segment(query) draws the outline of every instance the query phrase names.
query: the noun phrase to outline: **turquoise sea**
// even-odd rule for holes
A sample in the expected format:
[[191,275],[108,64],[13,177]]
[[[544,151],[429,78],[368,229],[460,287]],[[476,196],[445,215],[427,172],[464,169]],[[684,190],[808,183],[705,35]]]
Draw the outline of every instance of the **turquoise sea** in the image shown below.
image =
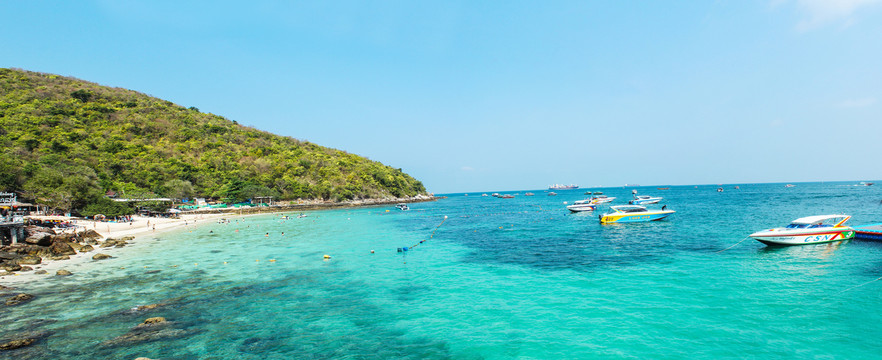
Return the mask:
[[[43,331],[45,336],[32,347],[0,353],[0,357],[19,359],[132,359],[141,356],[157,359],[567,359],[622,358],[714,359],[725,358],[879,358],[882,353],[882,279],[882,247],[882,243],[856,240],[817,245],[771,248],[744,237],[757,230],[783,225],[801,216],[835,213],[853,214],[850,225],[882,222],[882,186],[857,187],[850,183],[798,183],[790,189],[778,184],[723,185],[722,193],[713,185],[635,188],[642,194],[665,197],[662,204],[678,212],[662,222],[600,225],[596,213],[570,215],[563,203],[583,199],[585,189],[561,191],[554,197],[539,189],[529,198],[521,190],[513,200],[452,193],[435,202],[413,204],[406,212],[387,207],[309,212],[306,218],[281,219],[279,214],[237,218],[230,224],[209,223],[157,236],[140,237],[132,246],[112,251],[113,259],[73,267],[73,277],[48,277],[39,283],[19,285],[17,290],[38,296],[32,302],[0,310],[0,330],[4,339],[17,333]],[[114,341],[148,317],[164,316],[171,324],[143,341]],[[589,189],[619,198],[613,204],[625,204],[633,187]],[[135,311],[132,307],[162,303],[156,309]],[[403,254],[396,248],[425,242]]]

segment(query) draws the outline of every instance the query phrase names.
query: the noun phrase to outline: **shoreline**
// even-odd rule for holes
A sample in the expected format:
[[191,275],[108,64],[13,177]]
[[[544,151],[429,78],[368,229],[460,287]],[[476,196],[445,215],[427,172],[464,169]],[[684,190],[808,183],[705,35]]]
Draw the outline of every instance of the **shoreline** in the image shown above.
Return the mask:
[[[93,220],[76,220],[77,231],[93,230],[102,236],[104,241],[108,239],[118,239],[124,237],[133,237],[132,243],[147,235],[165,233],[191,226],[198,226],[220,218],[238,218],[296,211],[312,211],[331,210],[347,208],[368,208],[404,202],[412,203],[434,201],[439,198],[418,196],[411,198],[388,199],[366,202],[349,202],[290,204],[265,207],[241,209],[230,208],[214,209],[182,213],[178,219],[132,216],[133,222],[100,222]],[[34,270],[25,272],[17,271],[10,275],[0,276],[0,284],[7,285],[23,285],[43,279],[56,277],[55,271],[77,267],[92,260],[92,256],[99,253],[113,253],[117,251],[114,247],[106,248],[97,247],[93,250],[88,252],[78,252],[66,260],[51,260],[45,259],[38,265],[33,265]],[[36,274],[36,270],[46,270],[46,274]]]

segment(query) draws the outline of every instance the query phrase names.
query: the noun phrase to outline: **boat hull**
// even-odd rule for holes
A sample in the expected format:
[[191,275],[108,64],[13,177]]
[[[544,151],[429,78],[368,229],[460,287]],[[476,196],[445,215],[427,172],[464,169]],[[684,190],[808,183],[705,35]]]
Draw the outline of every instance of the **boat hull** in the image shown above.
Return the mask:
[[657,211],[636,213],[632,214],[626,213],[612,213],[601,215],[600,220],[601,223],[621,223],[644,222],[661,220],[676,212],[672,210],[666,210],[664,211]]
[[851,227],[837,227],[835,228],[799,230],[773,229],[759,232],[750,235],[750,237],[758,241],[767,245],[795,245],[814,244],[852,239],[856,233]]
[[594,211],[596,207],[595,205],[571,205],[566,207],[566,208],[572,212]]

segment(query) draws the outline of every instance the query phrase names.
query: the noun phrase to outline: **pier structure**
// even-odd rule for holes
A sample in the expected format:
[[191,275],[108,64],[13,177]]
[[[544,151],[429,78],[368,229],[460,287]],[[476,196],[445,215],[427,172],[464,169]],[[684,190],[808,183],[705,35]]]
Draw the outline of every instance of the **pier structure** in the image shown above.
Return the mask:
[[882,241],[882,223],[878,223],[880,224],[875,224],[856,226],[852,227],[855,229],[855,239],[868,240]]
[[0,244],[15,244],[24,240],[24,218],[20,214],[16,214],[15,209],[21,205],[30,205],[17,203],[17,197],[14,193],[0,192]]

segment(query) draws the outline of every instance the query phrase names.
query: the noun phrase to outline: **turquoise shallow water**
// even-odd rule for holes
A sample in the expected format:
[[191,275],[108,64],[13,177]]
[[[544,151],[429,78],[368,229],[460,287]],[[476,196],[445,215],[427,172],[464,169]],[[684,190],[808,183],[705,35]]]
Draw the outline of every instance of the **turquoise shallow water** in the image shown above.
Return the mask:
[[[230,224],[208,224],[156,237],[139,238],[134,245],[114,252],[116,258],[79,266],[72,277],[52,277],[38,284],[19,286],[19,290],[37,295],[37,300],[0,311],[0,327],[4,336],[25,331],[48,331],[48,335],[30,348],[0,353],[0,357],[23,359],[57,358],[76,359],[152,357],[166,359],[424,359],[705,358],[876,358],[882,349],[877,340],[882,336],[882,281],[869,282],[882,276],[882,243],[859,241],[771,249],[751,239],[720,253],[754,231],[780,225],[802,216],[831,213],[851,213],[851,225],[882,222],[882,190],[879,186],[855,187],[845,183],[801,183],[790,189],[778,184],[727,186],[722,194],[713,186],[681,186],[663,190],[636,188],[643,194],[664,196],[663,204],[678,212],[664,222],[600,225],[595,214],[569,215],[562,202],[582,199],[584,190],[558,191],[558,197],[535,190],[536,196],[507,199],[455,194],[437,202],[413,204],[407,213],[389,207],[311,212],[309,218],[282,220],[276,215],[249,217]],[[160,315],[172,322],[168,336],[149,341],[114,345],[106,342],[126,333],[146,318]],[[598,189],[624,203],[632,188]],[[156,303],[167,304],[150,311],[131,311],[133,307]],[[426,241],[403,255],[396,248]]]

